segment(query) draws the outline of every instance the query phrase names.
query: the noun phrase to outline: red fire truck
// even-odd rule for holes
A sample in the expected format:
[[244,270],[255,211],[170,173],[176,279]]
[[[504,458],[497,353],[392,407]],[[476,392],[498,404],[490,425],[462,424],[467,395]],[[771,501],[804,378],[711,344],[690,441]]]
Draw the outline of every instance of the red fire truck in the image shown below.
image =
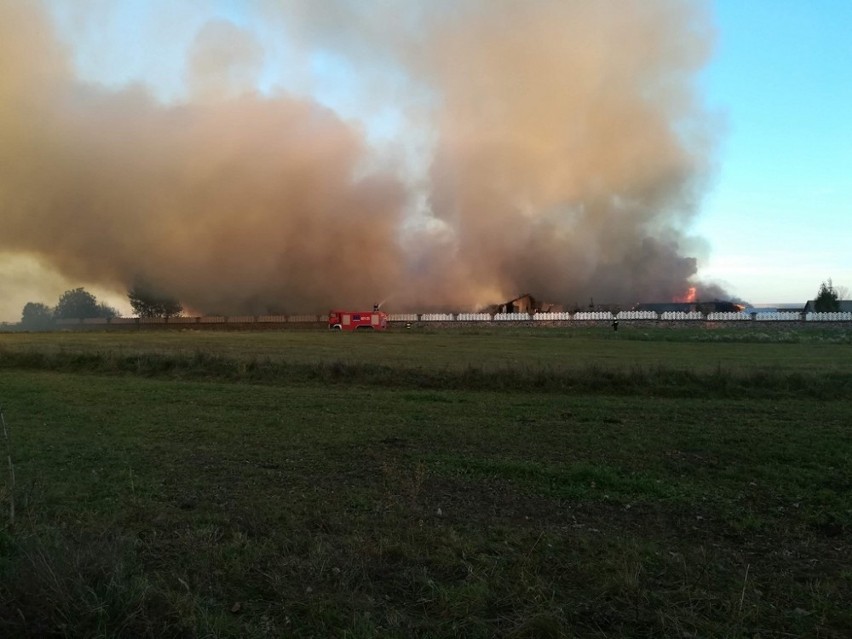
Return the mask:
[[340,311],[333,311],[329,312],[328,324],[330,329],[335,330],[387,330],[388,314],[379,310],[362,312]]

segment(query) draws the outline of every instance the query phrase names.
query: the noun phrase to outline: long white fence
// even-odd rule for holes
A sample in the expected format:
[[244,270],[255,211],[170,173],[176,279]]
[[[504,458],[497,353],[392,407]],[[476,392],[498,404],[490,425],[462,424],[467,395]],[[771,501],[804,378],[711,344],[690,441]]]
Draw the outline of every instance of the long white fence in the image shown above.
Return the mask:
[[848,321],[852,320],[852,313],[848,312],[811,312],[806,314],[805,321]]
[[748,314],[740,312],[712,312],[707,315],[707,321],[733,321],[750,320],[751,316]]
[[538,313],[534,314],[533,319],[540,321],[562,321],[571,320],[572,318],[571,314],[567,312],[546,312],[542,313]]
[[532,318],[529,313],[498,313],[493,316],[494,321],[528,321]]
[[700,312],[696,311],[692,312],[674,311],[665,311],[660,316],[660,320],[671,321],[694,320],[704,320],[704,315]]
[[573,314],[573,320],[612,320],[614,315],[609,311],[581,311]]
[[759,313],[755,314],[755,320],[760,321],[797,321],[801,320],[801,313],[799,312],[777,311],[779,312]]
[[[389,322],[488,322],[598,321],[629,320],[654,321],[710,321],[715,322],[738,321],[796,321],[821,322],[852,322],[852,312],[810,312],[806,314],[794,311],[778,311],[762,313],[728,312],[713,312],[705,314],[700,312],[666,311],[659,314],[653,311],[620,311],[616,316],[608,311],[578,311],[574,313],[564,312],[513,313],[426,313],[388,314]],[[307,324],[328,322],[328,315],[304,315],[217,316],[150,318],[119,317],[113,318],[57,319],[56,326],[101,325],[155,325],[159,324],[180,325],[205,324],[263,324],[296,323]]]
[[659,315],[654,311],[641,310],[637,311],[620,311],[616,317],[620,320],[657,320]]
[[487,313],[459,313],[456,318],[459,321],[491,321],[491,315]]
[[420,314],[420,321],[454,321],[454,316],[450,313],[429,313],[425,314]]

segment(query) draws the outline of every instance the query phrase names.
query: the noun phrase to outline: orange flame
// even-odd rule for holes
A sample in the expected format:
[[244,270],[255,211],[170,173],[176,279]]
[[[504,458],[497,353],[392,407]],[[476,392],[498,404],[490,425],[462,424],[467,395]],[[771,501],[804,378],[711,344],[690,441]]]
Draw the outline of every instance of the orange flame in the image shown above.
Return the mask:
[[696,287],[689,287],[683,296],[675,296],[673,301],[679,303],[694,303],[697,298]]

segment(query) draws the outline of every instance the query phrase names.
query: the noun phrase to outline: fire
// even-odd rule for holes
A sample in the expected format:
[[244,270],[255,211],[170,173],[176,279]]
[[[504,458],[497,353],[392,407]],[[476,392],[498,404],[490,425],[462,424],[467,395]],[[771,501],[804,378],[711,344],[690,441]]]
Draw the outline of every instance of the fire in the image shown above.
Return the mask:
[[696,291],[696,287],[689,287],[683,296],[675,296],[673,301],[679,303],[695,303],[697,296]]

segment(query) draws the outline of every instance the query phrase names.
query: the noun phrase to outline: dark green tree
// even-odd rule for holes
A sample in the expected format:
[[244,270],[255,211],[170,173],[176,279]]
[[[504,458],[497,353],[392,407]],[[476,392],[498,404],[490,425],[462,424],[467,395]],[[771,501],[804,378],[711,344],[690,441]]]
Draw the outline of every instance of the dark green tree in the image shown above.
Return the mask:
[[54,318],[59,319],[73,319],[106,318],[114,317],[118,314],[116,310],[103,303],[99,303],[93,295],[81,287],[67,291],[61,296],[57,305],[54,310]]
[[98,317],[105,318],[113,318],[119,316],[119,312],[114,308],[110,306],[105,303],[98,303],[97,307],[98,309]]
[[180,315],[184,309],[179,301],[158,291],[146,283],[138,281],[128,293],[128,298],[133,311],[140,317],[172,317]]
[[839,295],[832,282],[830,277],[826,282],[822,282],[820,286],[819,291],[814,303],[814,309],[818,312],[835,312],[839,310]]
[[23,307],[21,322],[21,327],[31,330],[45,330],[53,327],[53,309],[42,303],[29,302]]
[[68,319],[91,318],[98,317],[98,304],[95,296],[88,292],[82,287],[66,291],[62,294],[54,311],[54,315],[56,319]]

